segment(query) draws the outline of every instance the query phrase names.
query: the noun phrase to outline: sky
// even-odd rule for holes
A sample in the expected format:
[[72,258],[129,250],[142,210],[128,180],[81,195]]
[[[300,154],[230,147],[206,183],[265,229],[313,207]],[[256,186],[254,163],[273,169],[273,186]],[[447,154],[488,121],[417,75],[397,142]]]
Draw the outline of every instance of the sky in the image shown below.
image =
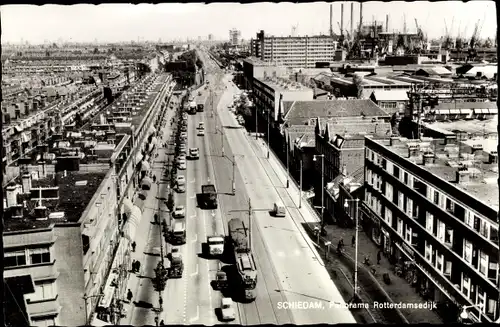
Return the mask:
[[[289,36],[292,32],[292,26],[297,26],[296,35],[308,35],[327,34],[329,30],[329,5],[333,3],[333,31],[339,34],[341,3],[344,3],[344,27],[350,27],[350,2],[316,2],[295,4],[291,3],[254,3],[254,4],[222,3],[207,4],[197,3],[182,4],[178,3],[153,4],[111,4],[95,5],[81,4],[68,6],[52,5],[37,6],[31,5],[6,5],[0,7],[2,35],[2,42],[18,43],[22,40],[34,44],[41,44],[45,41],[54,42],[59,40],[73,42],[121,42],[142,39],[157,42],[160,38],[163,42],[175,39],[198,38],[207,39],[208,34],[213,34],[216,40],[229,40],[229,29],[235,28],[241,31],[242,38],[248,40],[254,37],[259,30],[264,30],[266,34],[278,36]],[[403,30],[405,18],[408,32],[416,31],[415,17],[429,38],[441,37],[445,30],[445,19],[452,36],[457,36],[459,28],[468,39],[472,35],[476,21],[481,20],[482,27],[480,38],[495,37],[497,26],[495,2],[491,1],[481,1],[405,2],[401,1],[379,2],[363,2],[363,21],[370,22],[374,19],[383,22],[385,28],[385,17],[389,14],[389,30]],[[358,25],[360,4],[354,2],[354,25]]]

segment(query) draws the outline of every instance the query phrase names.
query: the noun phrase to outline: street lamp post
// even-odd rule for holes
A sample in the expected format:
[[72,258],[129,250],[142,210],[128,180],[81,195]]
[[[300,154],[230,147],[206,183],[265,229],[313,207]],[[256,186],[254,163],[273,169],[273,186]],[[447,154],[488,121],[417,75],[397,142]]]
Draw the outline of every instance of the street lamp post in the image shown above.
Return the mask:
[[328,262],[328,258],[331,242],[332,241],[327,241],[324,243],[325,247],[325,258]]
[[255,137],[257,141],[258,138],[258,113],[257,106],[255,106]]
[[290,153],[288,142],[285,143],[287,143],[286,156],[287,172],[286,188],[289,188],[289,173],[290,175],[289,166],[289,151]]
[[302,200],[302,157],[300,160],[300,167],[299,178],[300,182],[299,195],[299,208],[301,208]]
[[483,305],[470,305],[468,306],[464,306],[461,308],[462,310],[459,316],[459,317],[462,321],[465,320],[469,319],[469,314],[467,310],[467,309],[474,308],[478,309],[479,313],[479,318],[478,316],[479,323],[481,323],[482,313],[482,311],[484,307]]
[[321,226],[323,229],[324,225],[324,154],[320,154],[322,155],[314,155],[313,157],[313,161],[317,161],[317,157],[321,157]]
[[355,300],[357,299],[358,281],[358,229],[358,215],[359,199],[346,199],[344,205],[345,208],[348,208],[349,206],[348,202],[355,202],[355,213],[354,211],[355,219],[355,261],[354,280],[354,295],[353,299]]
[[316,226],[314,228],[315,235],[316,234],[317,239],[317,243],[319,246],[320,234],[320,227]]
[[267,141],[268,145],[267,152],[267,159],[271,158],[270,157],[270,124],[270,112],[268,109],[267,116]]
[[222,149],[221,147],[222,152],[221,156],[224,157],[225,153],[224,155],[224,134],[222,128],[221,131],[221,137]]
[[235,166],[236,168],[235,161],[235,157],[233,154],[232,169],[232,192],[234,196],[235,194]]
[[87,306],[88,306],[87,300],[93,298],[104,296],[104,294],[99,294],[86,296],[88,295],[84,294],[83,298],[85,302],[85,325],[88,325],[89,323]]

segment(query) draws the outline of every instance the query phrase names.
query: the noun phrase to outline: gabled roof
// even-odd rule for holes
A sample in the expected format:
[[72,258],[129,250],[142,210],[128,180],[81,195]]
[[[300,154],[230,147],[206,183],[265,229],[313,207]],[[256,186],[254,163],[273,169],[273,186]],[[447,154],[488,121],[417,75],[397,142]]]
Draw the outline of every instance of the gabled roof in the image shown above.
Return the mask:
[[433,67],[427,67],[418,69],[415,73],[417,74],[419,72],[424,72],[431,76],[436,75],[450,75],[453,73],[452,72],[444,67],[440,66],[437,66]]
[[356,116],[375,117],[384,117],[389,116],[389,114],[376,105],[372,100],[362,100],[356,99],[354,100],[324,100],[302,101],[294,101],[289,110],[285,112],[284,119],[285,121],[289,122],[289,125],[298,125],[303,124],[311,118],[322,117],[352,117]]
[[376,101],[407,101],[409,100],[408,96],[407,91],[403,90],[374,90],[373,93],[374,96]]

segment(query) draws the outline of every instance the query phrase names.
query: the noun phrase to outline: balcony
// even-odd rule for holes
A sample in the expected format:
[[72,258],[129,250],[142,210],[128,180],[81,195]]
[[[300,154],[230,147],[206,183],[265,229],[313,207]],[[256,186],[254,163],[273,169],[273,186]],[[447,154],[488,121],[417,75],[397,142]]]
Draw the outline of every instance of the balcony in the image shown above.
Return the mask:
[[56,316],[61,312],[61,307],[58,300],[58,295],[53,299],[33,302],[27,301],[28,305],[28,311],[30,316],[34,318],[35,317],[52,316]]
[[51,280],[57,279],[59,273],[56,268],[55,263],[55,259],[52,263],[48,264],[42,264],[19,267],[10,267],[4,269],[4,275],[7,277],[11,277],[19,275],[20,271],[24,273],[30,274],[34,281]]

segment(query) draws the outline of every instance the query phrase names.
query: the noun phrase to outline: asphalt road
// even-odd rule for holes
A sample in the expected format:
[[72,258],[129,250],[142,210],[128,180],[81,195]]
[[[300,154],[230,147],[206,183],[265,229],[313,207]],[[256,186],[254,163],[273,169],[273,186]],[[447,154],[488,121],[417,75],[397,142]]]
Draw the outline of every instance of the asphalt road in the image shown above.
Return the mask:
[[[298,210],[295,203],[283,186],[283,181],[278,178],[262,155],[259,157],[256,145],[249,141],[245,130],[237,128],[238,124],[233,116],[226,108],[236,90],[234,84],[225,82],[228,87],[219,104],[218,115],[224,127],[225,141],[225,154],[232,158],[229,149],[234,149],[236,164],[241,174],[242,182],[237,176],[236,181],[237,195],[246,191],[250,196],[253,208],[257,210],[253,214],[253,251],[258,262],[259,272],[263,272],[267,279],[259,278],[258,287],[267,286],[263,293],[259,288],[256,303],[260,320],[254,323],[273,323],[270,317],[274,316],[278,323],[287,323],[277,320],[288,316],[288,322],[299,324],[322,323],[356,323],[350,311],[342,307],[343,302],[342,297],[329,277],[318,254],[300,224],[305,222],[302,216],[308,214],[307,210]],[[277,198],[286,204],[288,217],[284,218],[272,218],[268,212]],[[278,308],[281,301],[297,304],[313,303],[318,308],[305,310],[300,308],[287,310]],[[229,202],[243,208],[247,207],[246,201],[234,200]],[[255,314],[248,312],[247,317],[254,319]],[[250,324],[254,321],[246,321],[242,319],[242,323]],[[267,305],[261,301],[265,294]],[[225,212],[230,211],[223,201]],[[228,178],[217,178],[222,182]],[[219,192],[224,192],[223,188],[219,187]],[[211,142],[213,148],[216,142]],[[261,263],[268,261],[268,265]],[[216,163],[216,167],[222,166]]]

